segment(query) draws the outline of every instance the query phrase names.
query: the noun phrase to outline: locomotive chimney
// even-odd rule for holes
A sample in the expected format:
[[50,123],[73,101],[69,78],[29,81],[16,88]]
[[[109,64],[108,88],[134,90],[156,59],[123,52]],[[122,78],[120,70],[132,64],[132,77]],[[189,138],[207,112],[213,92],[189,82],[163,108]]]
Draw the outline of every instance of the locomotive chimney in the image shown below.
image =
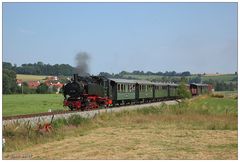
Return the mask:
[[74,83],[75,82],[76,82],[78,78],[78,74],[73,74]]

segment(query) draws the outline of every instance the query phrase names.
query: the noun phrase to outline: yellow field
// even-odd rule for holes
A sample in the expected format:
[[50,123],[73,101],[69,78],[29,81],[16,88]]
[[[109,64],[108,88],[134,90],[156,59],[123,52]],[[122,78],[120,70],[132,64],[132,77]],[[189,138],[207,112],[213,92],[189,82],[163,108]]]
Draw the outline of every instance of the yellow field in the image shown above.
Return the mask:
[[178,129],[173,125],[163,126],[163,129],[156,129],[156,126],[149,124],[142,128],[138,126],[134,127],[132,126],[125,126],[121,128],[115,127],[99,128],[90,132],[86,135],[79,133],[79,137],[72,137],[57,141],[36,145],[23,150],[9,153],[4,153],[4,159],[160,159],[233,159],[237,159],[237,130],[232,131],[226,130],[185,130]]
[[46,78],[46,76],[38,75],[31,75],[21,74],[17,74],[17,79],[20,79],[24,81],[28,81],[33,80],[34,81],[38,80],[42,80]]

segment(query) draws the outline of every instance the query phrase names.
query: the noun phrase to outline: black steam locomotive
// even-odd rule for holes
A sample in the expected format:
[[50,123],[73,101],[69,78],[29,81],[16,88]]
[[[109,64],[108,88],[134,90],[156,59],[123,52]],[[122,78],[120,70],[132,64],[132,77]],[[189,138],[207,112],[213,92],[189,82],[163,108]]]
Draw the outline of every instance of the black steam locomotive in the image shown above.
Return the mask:
[[[68,107],[72,110],[81,110],[96,109],[100,107],[100,106],[105,107],[114,106],[116,105],[148,102],[179,98],[177,91],[178,84],[168,83],[156,83],[148,81],[142,80],[115,79],[107,78],[100,76],[88,76],[84,77],[74,74],[72,81],[63,87],[64,102],[64,106]],[[187,85],[188,89],[193,96],[203,94],[209,93],[211,90],[211,86],[206,84],[191,84]]]
[[76,109],[81,109],[81,110],[97,108],[100,106],[107,106],[112,103],[111,102],[111,101],[108,97],[107,91],[105,83],[107,82],[107,79],[103,77],[99,76],[91,76],[85,77],[79,76],[76,74],[74,74],[73,80],[69,83],[64,86],[63,87],[64,102],[64,106],[68,106],[71,110]]

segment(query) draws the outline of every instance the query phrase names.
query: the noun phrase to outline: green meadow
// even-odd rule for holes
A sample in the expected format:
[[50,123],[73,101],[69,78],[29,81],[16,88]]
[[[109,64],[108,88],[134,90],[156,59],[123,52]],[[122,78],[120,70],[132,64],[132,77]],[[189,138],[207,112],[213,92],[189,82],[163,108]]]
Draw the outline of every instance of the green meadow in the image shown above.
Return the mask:
[[3,95],[3,99],[2,104],[3,109],[2,110],[3,116],[18,115],[23,114],[27,114],[43,112],[48,112],[49,109],[54,110],[58,110],[63,109],[63,99],[64,99],[63,95],[59,94],[19,94],[15,95]]

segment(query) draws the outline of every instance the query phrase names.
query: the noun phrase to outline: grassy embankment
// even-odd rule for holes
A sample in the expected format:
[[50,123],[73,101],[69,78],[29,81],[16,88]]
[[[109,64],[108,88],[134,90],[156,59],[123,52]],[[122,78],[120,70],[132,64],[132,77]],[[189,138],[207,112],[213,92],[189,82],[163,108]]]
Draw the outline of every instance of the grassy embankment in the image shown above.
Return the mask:
[[231,97],[219,98],[215,98],[207,96],[202,96],[187,101],[179,107],[178,105],[169,106],[165,105],[137,110],[108,114],[103,114],[92,119],[84,119],[77,117],[73,117],[68,120],[58,120],[53,123],[54,128],[53,132],[46,134],[42,134],[35,131],[31,128],[11,126],[5,127],[3,134],[6,139],[6,149],[4,153],[4,158],[9,159],[18,158],[22,159],[26,158],[35,159],[237,159],[237,100]]
[[23,94],[19,94],[17,95],[3,95],[3,116],[15,115],[26,114],[36,113],[43,112],[48,112],[49,109],[54,110],[64,109],[63,108],[63,99],[64,99],[63,95],[59,94]]

